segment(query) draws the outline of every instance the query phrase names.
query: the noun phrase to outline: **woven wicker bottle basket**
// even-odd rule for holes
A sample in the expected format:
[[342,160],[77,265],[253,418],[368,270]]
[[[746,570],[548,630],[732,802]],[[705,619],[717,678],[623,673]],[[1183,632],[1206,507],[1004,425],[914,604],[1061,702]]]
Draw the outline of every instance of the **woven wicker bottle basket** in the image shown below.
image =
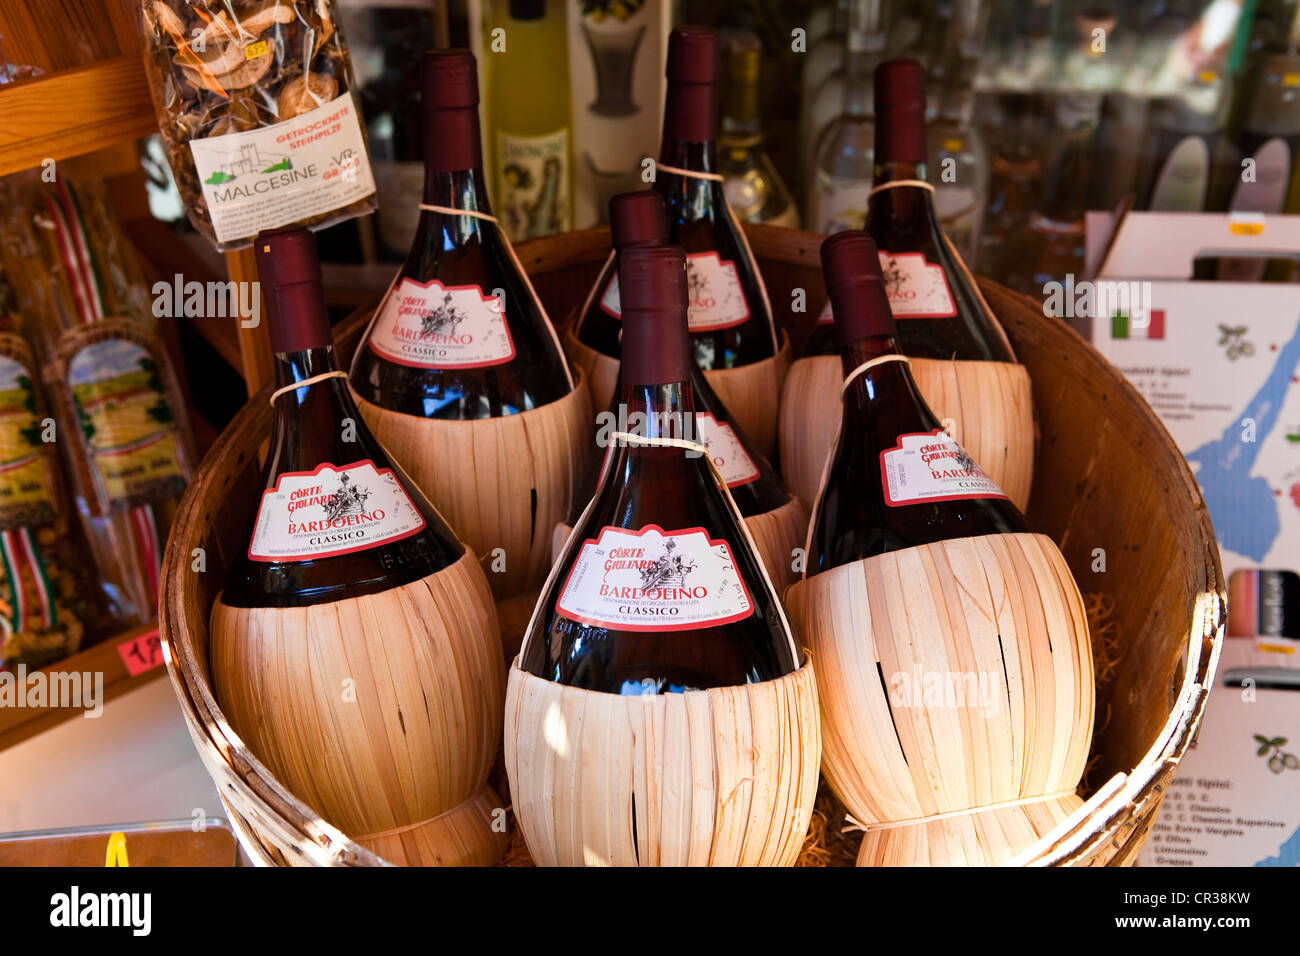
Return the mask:
[[[1098,664],[1094,734],[1079,807],[1014,861],[1027,864],[1131,864],[1201,718],[1218,654],[1224,621],[1225,586],[1208,514],[1186,463],[1150,408],[1113,368],[1063,323],[1044,318],[1039,305],[984,282],[981,287],[1030,375],[1040,436],[1027,515],[1031,527],[1057,543],[1093,615]],[[270,411],[265,394],[250,401],[203,462],[178,511],[165,559],[161,625],[168,667],[188,728],[246,850],[258,863],[378,865],[383,859],[326,822],[255,759],[222,714],[212,693],[208,657],[208,619],[232,549],[241,546],[259,492],[257,450],[270,433]],[[567,315],[581,304],[609,250],[607,230],[590,230],[522,244],[516,249],[551,315]],[[746,227],[781,323],[789,329],[795,317],[781,310],[795,288],[822,289],[817,236],[776,227]],[[339,339],[344,358],[361,325],[358,318]],[[207,571],[193,572],[194,548],[205,548]],[[1106,550],[1106,572],[1092,572],[1097,547]]]

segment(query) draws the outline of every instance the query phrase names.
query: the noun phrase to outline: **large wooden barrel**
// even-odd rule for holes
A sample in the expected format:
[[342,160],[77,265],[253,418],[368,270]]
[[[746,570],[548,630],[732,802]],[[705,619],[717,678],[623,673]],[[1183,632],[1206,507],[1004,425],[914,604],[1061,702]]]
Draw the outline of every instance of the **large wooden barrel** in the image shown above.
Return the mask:
[[[1099,662],[1093,749],[1081,807],[1015,861],[1028,864],[1131,864],[1202,716],[1226,617],[1226,590],[1209,516],[1186,462],[1149,406],[1113,367],[1064,323],[1044,317],[1039,305],[988,282],[980,287],[1030,373],[1040,434],[1032,495],[1026,512],[1031,527],[1056,541],[1094,615],[1094,649]],[[161,618],[168,670],[200,757],[213,777],[241,841],[254,860],[265,863],[378,865],[383,861],[326,823],[271,776],[229,726],[212,695],[208,661],[208,619],[230,555],[247,533],[259,494],[257,458],[271,427],[265,393],[250,400],[203,461],[179,509],[165,557]],[[798,347],[802,344],[796,322],[817,314],[824,301],[816,235],[772,227],[746,227],[778,316]],[[580,305],[608,252],[607,230],[589,230],[521,244],[517,250],[551,316],[567,315]],[[359,314],[338,332],[345,358],[365,318]],[[805,289],[808,312],[796,317],[788,311],[794,289]],[[202,549],[205,570],[197,571],[196,549]]]

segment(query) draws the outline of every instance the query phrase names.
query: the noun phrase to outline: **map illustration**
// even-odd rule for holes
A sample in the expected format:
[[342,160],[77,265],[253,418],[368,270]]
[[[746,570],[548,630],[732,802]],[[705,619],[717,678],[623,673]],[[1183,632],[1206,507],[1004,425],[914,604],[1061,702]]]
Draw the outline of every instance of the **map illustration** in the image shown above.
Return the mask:
[[[1225,547],[1256,562],[1263,561],[1272,548],[1280,532],[1279,502],[1286,502],[1287,498],[1278,498],[1266,478],[1251,475],[1267,436],[1278,426],[1284,399],[1300,364],[1300,322],[1291,339],[1278,350],[1276,363],[1261,387],[1219,437],[1187,453],[1189,463],[1200,466],[1195,471],[1216,532]],[[1255,442],[1243,441],[1243,420],[1249,418],[1255,422]]]

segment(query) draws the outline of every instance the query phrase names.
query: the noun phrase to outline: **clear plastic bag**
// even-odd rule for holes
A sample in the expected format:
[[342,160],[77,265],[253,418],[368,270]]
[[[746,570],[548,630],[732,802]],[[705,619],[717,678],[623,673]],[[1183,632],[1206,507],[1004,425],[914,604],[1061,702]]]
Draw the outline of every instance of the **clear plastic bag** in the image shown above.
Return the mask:
[[376,209],[375,186],[347,51],[338,28],[334,0],[142,0],[149,82],[169,163],[192,223],[223,251],[247,246],[258,231],[296,223],[319,229]]

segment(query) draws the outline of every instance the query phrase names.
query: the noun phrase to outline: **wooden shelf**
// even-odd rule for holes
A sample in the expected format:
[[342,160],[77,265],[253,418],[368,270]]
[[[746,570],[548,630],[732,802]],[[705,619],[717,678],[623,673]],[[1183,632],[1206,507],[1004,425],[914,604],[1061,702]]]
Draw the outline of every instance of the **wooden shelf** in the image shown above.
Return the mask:
[[[46,688],[52,687],[51,676],[59,674],[75,674],[103,675],[103,699],[96,702],[101,705],[135,688],[163,676],[165,671],[156,622],[113,637],[45,668],[27,674],[28,682],[37,672],[45,675]],[[72,718],[84,719],[82,708],[50,706],[47,699],[45,706],[0,706],[0,751]]]
[[0,176],[40,165],[46,159],[62,160],[103,148],[115,141],[138,139],[157,131],[157,123],[141,58],[136,55],[124,55],[0,88]]

